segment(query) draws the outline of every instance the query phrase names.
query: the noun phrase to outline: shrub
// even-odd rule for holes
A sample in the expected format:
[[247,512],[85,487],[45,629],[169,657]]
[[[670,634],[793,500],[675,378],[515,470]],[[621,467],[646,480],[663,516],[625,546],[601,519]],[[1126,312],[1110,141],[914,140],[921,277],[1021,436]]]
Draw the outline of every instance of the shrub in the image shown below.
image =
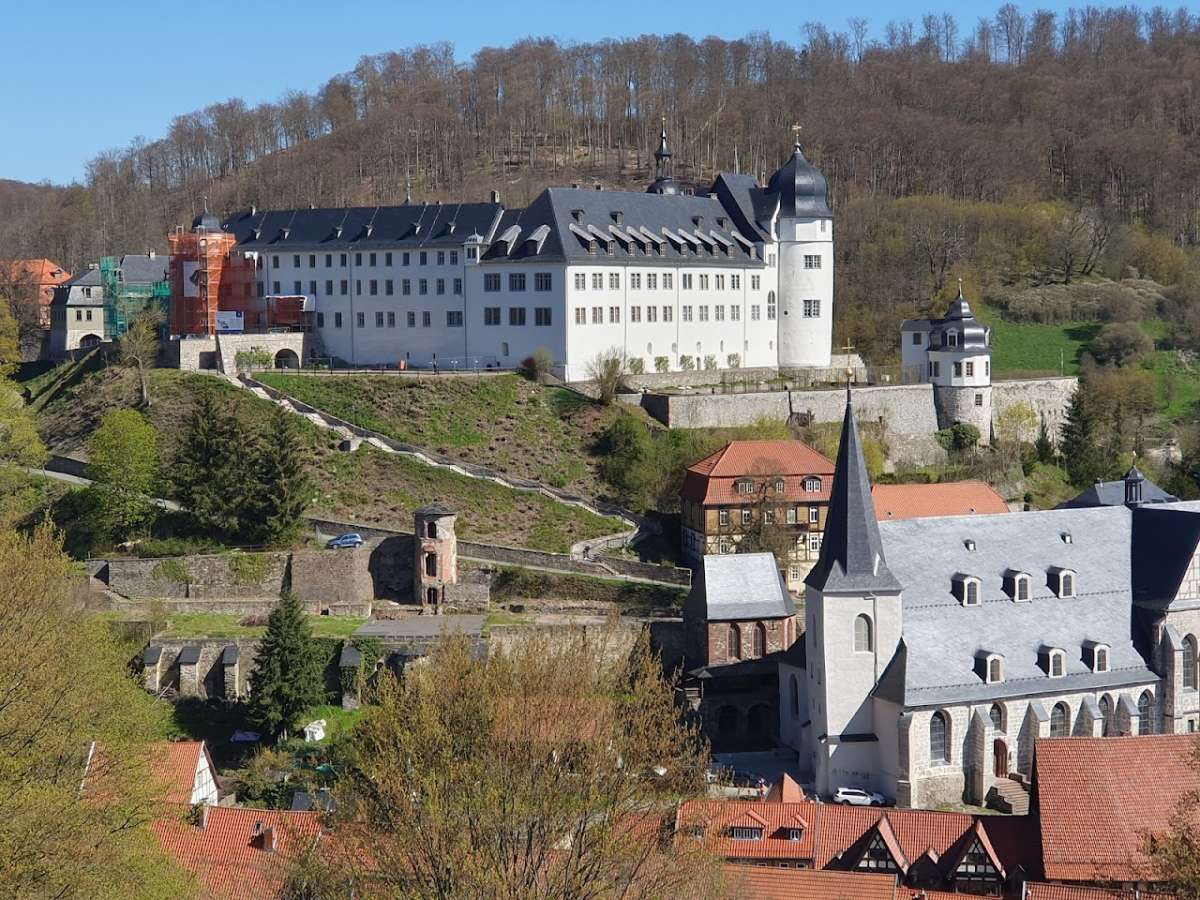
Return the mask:
[[520,374],[532,381],[537,381],[550,374],[553,366],[553,354],[546,348],[542,347],[537,349],[531,356],[525,358],[520,365]]
[[596,355],[587,365],[587,371],[590,379],[597,385],[599,403],[606,405],[610,404],[622,387],[625,373],[625,360],[619,348],[613,347]]
[[156,580],[186,583],[191,579],[183,559],[174,558],[162,560],[151,570],[151,577]]
[[727,367],[733,369],[740,368],[741,362],[740,354],[736,353],[731,353],[727,355]]
[[715,370],[717,367],[717,360],[715,354],[706,354],[703,359],[703,368],[707,371]]
[[694,371],[696,366],[695,363],[695,359],[690,355],[681,355],[679,359],[680,368],[684,371]]
[[258,369],[269,369],[273,367],[274,359],[270,352],[257,347],[247,351],[238,351],[235,355],[235,365],[239,373],[252,371]]
[[974,447],[980,439],[980,431],[972,424],[961,422],[956,422],[953,426],[936,432],[935,437],[939,444],[947,451],[962,451]]
[[1099,363],[1107,365],[1123,366],[1139,358],[1153,349],[1153,343],[1137,322],[1118,322],[1105,325],[1090,343],[1088,349]]
[[645,371],[645,366],[644,359],[640,357],[635,357],[628,360],[628,373],[636,375],[642,375]]
[[668,356],[656,356],[654,359],[654,364],[656,372],[661,373],[665,373],[669,372],[670,366],[670,361]]
[[272,560],[269,555],[258,553],[249,554],[234,551],[228,555],[228,564],[235,584],[242,585],[260,585],[267,577],[271,568]]

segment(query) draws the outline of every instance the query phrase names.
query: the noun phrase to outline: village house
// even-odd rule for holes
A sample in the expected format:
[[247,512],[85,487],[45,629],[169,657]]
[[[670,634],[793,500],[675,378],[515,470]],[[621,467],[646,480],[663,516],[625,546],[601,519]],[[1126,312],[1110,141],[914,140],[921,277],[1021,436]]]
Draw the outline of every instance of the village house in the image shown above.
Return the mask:
[[45,328],[50,325],[50,305],[56,289],[71,278],[71,273],[55,262],[44,258],[14,260],[0,263],[0,292],[27,289],[36,299],[38,306],[40,327]]

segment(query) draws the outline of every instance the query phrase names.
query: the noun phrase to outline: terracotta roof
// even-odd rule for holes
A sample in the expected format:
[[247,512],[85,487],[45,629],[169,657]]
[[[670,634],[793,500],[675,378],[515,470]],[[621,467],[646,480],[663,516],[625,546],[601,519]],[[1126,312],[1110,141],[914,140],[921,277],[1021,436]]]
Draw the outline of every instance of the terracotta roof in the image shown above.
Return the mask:
[[[811,801],[793,802],[776,802],[757,800],[692,800],[681,805],[677,820],[677,832],[685,836],[690,835],[690,829],[701,825],[704,829],[704,836],[715,853],[728,859],[812,860],[814,853],[818,804]],[[763,840],[733,840],[727,830],[733,825],[764,828]],[[802,829],[799,841],[791,841],[789,829]],[[763,824],[754,827],[753,821]]]
[[[731,897],[751,897],[757,900],[895,900],[898,894],[894,876],[805,869],[788,869],[772,867],[728,866],[725,870]],[[954,895],[961,900],[962,895]]]
[[[777,441],[732,441],[723,448],[689,467],[686,472],[682,495],[684,499],[710,504],[728,504],[745,503],[750,495],[736,493],[734,483],[741,476],[782,476],[786,479],[784,493],[772,495],[774,499],[792,501],[827,501],[835,468],[833,462],[801,441],[781,440]],[[802,477],[809,475],[821,476],[821,491],[805,492]]]
[[802,787],[788,774],[784,773],[779,781],[772,785],[766,797],[766,801],[800,802],[808,799]]
[[[190,803],[200,756],[209,754],[203,741],[187,741],[175,742],[163,741],[151,743],[148,747],[152,777],[162,784],[164,792],[161,798],[165,802],[186,804]],[[216,771],[210,756],[208,761],[210,769],[215,777]]]
[[877,518],[882,521],[933,517],[1004,513],[1009,511],[1004,499],[989,485],[981,481],[965,481],[925,484],[875,485],[871,491]]
[[1035,779],[1040,822],[1044,875],[1047,879],[1073,881],[1140,881],[1139,869],[1147,863],[1140,849],[1145,836],[1165,829],[1183,793],[1200,787],[1200,773],[1191,763],[1197,737],[1182,734],[1092,738],[1074,737],[1038,740],[1035,744]]
[[0,268],[9,278],[20,278],[27,277],[31,278],[40,286],[51,286],[60,284],[70,279],[71,274],[52,260],[42,258],[24,259],[0,262]]
[[816,866],[823,868],[845,853],[876,827],[884,816],[907,863],[915,860],[931,848],[940,856],[945,856],[974,825],[974,817],[969,814],[892,808],[886,809],[835,804],[826,804],[821,807],[818,831],[818,851],[815,860]]
[[[1135,891],[1131,889],[1082,887],[1078,886],[1029,882],[1024,900],[1173,900],[1173,895],[1159,892]],[[960,899],[962,895],[954,895]]]
[[[207,819],[202,828],[178,819],[163,818],[153,822],[152,827],[162,846],[181,866],[195,875],[206,896],[230,900],[247,900],[278,896],[291,864],[311,847],[321,832],[316,813],[221,807],[206,807]],[[255,828],[261,822],[262,836],[254,837]],[[275,850],[268,849],[271,834],[275,839]]]

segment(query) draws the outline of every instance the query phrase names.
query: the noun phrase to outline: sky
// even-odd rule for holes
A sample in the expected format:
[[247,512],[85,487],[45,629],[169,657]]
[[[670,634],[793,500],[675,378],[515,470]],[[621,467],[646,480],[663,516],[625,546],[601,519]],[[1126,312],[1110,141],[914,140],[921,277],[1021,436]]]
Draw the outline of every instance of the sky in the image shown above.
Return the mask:
[[[769,31],[775,39],[798,42],[804,22],[817,21],[842,31],[849,17],[864,16],[878,35],[889,20],[920,19],[926,12],[952,12],[966,31],[981,16],[991,16],[1003,0],[966,0],[950,6],[923,5],[913,0],[860,0],[808,8],[801,4],[740,4],[722,0],[620,4],[586,3],[575,0],[462,0],[456,3],[416,3],[411,0],[360,0],[332,3],[327,0],[225,4],[212,0],[176,4],[138,0],[57,0],[49,7],[20,0],[3,0],[5,38],[0,67],[0,178],[61,184],[84,180],[87,161],[104,150],[123,147],[138,135],[152,141],[164,135],[172,117],[238,96],[251,105],[276,99],[290,89],[311,91],[334,75],[351,70],[360,57],[425,43],[449,41],[463,62],[482,46],[505,46],[530,35],[582,42],[644,34],[684,32],[696,37],[739,38],[753,31]],[[1070,4],[1044,1],[1022,7],[1062,8]]]

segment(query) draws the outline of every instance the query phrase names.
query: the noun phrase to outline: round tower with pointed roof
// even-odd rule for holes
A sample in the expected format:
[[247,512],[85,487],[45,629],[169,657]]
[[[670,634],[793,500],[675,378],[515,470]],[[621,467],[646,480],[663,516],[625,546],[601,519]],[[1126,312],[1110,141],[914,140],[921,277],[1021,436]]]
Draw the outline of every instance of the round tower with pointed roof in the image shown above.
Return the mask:
[[982,444],[990,441],[992,413],[991,358],[990,329],[976,319],[964,294],[960,282],[958,294],[942,319],[929,321],[925,339],[926,353],[925,379],[934,385],[934,396],[939,428],[949,428],[958,422],[969,423],[979,430]]
[[767,195],[776,199],[777,259],[767,261],[778,266],[778,362],[780,367],[829,367],[831,362],[833,311],[833,219],[828,203],[826,178],[805,157],[799,141],[797,125],[793,154],[768,181]]

